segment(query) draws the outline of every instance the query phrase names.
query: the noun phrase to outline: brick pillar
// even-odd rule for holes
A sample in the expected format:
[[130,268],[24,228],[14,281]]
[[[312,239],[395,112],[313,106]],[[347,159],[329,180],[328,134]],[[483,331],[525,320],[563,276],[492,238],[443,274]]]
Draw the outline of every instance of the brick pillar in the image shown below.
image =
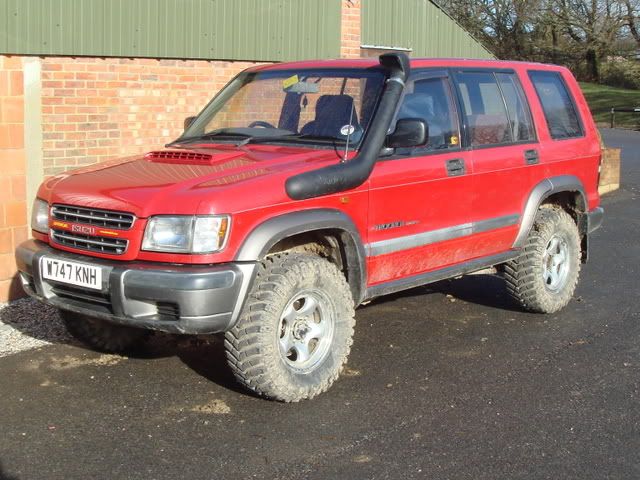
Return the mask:
[[361,43],[361,0],[342,0],[341,25],[341,41],[340,58],[361,58],[361,51],[360,47]]
[[23,295],[16,274],[14,255],[15,246],[27,238],[26,177],[26,159],[24,145],[24,101],[22,59],[18,57],[0,56],[0,253],[0,304]]

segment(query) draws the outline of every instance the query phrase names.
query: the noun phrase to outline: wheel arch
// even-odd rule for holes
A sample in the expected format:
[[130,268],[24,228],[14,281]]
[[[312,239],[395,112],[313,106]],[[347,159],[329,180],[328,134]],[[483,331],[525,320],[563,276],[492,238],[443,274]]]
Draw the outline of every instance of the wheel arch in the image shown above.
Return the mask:
[[314,209],[288,213],[271,218],[260,224],[251,231],[236,254],[235,261],[242,262],[249,262],[260,261],[278,244],[288,239],[305,234],[327,235],[335,237],[339,243],[343,268],[352,292],[355,304],[359,304],[363,300],[366,284],[366,253],[359,232],[351,218],[342,211],[330,209]]
[[533,188],[526,202],[519,230],[515,240],[513,244],[513,248],[522,248],[530,231],[533,226],[537,212],[540,206],[551,198],[554,197],[560,198],[561,195],[565,194],[573,195],[575,199],[575,205],[577,212],[568,212],[578,214],[578,218],[575,218],[581,233],[587,233],[583,231],[582,220],[583,214],[587,212],[588,204],[584,186],[580,179],[573,175],[562,175],[544,179]]

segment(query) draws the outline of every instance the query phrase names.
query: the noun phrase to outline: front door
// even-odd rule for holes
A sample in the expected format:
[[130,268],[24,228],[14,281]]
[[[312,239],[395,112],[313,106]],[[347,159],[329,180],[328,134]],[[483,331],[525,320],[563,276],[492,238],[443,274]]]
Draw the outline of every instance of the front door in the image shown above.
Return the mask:
[[368,285],[373,285],[418,274],[463,261],[468,258],[468,237],[471,233],[470,224],[472,166],[469,152],[461,150],[458,114],[453,100],[452,89],[446,70],[415,73],[408,84],[396,118],[420,118],[425,120],[429,128],[429,141],[426,146],[407,149],[397,149],[392,155],[379,159],[370,178],[370,209],[368,231]]

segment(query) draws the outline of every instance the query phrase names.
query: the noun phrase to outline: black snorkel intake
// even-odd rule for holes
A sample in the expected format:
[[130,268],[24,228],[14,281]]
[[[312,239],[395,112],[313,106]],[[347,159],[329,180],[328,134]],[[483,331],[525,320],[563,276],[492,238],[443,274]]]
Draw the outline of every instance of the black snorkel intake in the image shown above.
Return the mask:
[[405,53],[389,53],[379,56],[380,63],[389,73],[388,78],[375,115],[369,127],[358,154],[350,160],[307,172],[288,178],[285,183],[286,193],[292,200],[302,200],[340,192],[356,188],[366,181],[373,169],[375,163],[383,146],[387,133],[410,71],[409,59]]

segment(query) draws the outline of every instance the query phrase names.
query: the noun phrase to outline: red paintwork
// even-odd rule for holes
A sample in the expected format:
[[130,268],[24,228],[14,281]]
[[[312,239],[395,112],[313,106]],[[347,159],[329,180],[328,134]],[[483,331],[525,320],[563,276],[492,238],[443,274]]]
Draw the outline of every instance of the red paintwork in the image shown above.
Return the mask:
[[[102,258],[180,263],[219,263],[232,261],[243,242],[254,228],[267,219],[293,211],[316,208],[331,208],[343,211],[353,220],[364,242],[368,243],[516,213],[522,214],[528,194],[536,184],[547,177],[570,174],[581,179],[586,189],[590,210],[598,206],[597,180],[600,157],[599,137],[582,93],[568,70],[554,66],[527,63],[449,59],[413,59],[411,67],[454,67],[513,68],[518,73],[532,111],[539,141],[533,144],[442,153],[377,163],[369,180],[352,191],[304,201],[293,201],[285,194],[284,181],[296,173],[338,162],[340,157],[332,150],[249,144],[239,148],[232,145],[209,143],[179,150],[195,154],[191,160],[174,154],[161,154],[172,158],[133,157],[104,163],[53,177],[41,185],[38,196],[50,202],[133,212],[138,218],[134,229],[120,234],[131,241],[128,252],[121,256],[90,254]],[[462,261],[509,250],[519,228],[513,226],[399,252],[367,258],[368,283],[373,284],[450,265]],[[224,251],[209,255],[166,254],[140,251],[140,245],[147,217],[159,214],[224,214],[232,215],[230,236]],[[539,101],[526,73],[528,69],[561,71],[578,105],[586,133],[584,138],[551,141]],[[321,67],[366,68],[379,64],[375,59],[291,63],[257,67],[253,70],[314,68]],[[465,159],[467,175],[447,178],[444,163],[453,158]],[[522,160],[524,151],[532,148],[539,150],[540,164],[528,167]],[[373,226],[398,220],[409,221],[404,227],[377,231]],[[34,237],[47,242],[47,236],[34,232]],[[55,244],[57,249],[75,251]]]

